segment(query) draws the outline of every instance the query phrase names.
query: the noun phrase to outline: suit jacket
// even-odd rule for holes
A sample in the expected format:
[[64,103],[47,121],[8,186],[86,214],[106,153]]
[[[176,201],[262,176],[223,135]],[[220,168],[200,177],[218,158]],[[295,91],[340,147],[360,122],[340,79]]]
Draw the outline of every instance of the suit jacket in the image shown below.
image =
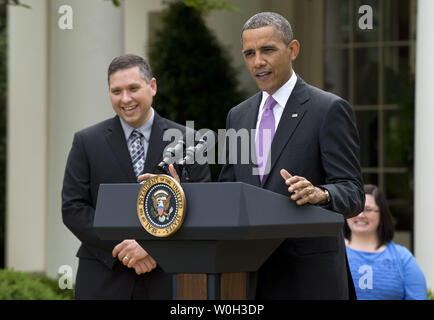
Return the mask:
[[[93,229],[93,223],[99,185],[103,183],[136,183],[137,179],[134,173],[126,140],[119,118],[116,116],[76,133],[73,142],[67,161],[62,192],[62,209],[63,221],[70,230],[82,243],[78,251],[79,263],[76,282],[76,299],[131,299],[133,289],[137,291],[137,286],[142,286],[139,291],[143,293],[146,298],[155,299],[170,299],[172,295],[172,276],[165,273],[158,267],[149,273],[137,276],[134,269],[128,269],[117,259],[112,257],[112,250],[120,241],[103,241],[99,239]],[[155,173],[157,166],[162,159],[163,149],[172,141],[163,141],[163,133],[170,128],[175,128],[185,132],[185,127],[161,117],[155,112],[154,120],[144,167],[144,172]],[[190,170],[192,181],[208,181],[211,179],[208,165],[201,166],[194,164]]]
[[[228,164],[223,167],[220,177],[220,181],[241,181],[289,196],[288,189],[279,171],[284,167],[290,174],[306,177],[313,185],[328,189],[332,200],[324,208],[343,214],[344,218],[349,218],[361,212],[364,205],[364,195],[359,158],[359,138],[352,109],[346,101],[332,94],[310,86],[299,77],[285,107],[271,146],[271,171],[263,177],[262,184],[257,175],[252,175],[252,171],[255,166],[252,162],[245,164]],[[282,244],[269,258],[258,272],[256,298],[263,299],[348,299],[348,279],[347,272],[344,239],[342,233],[338,237],[286,239]],[[256,127],[259,106],[263,93],[257,93],[229,111],[227,118],[227,129],[232,128],[238,130],[243,128],[252,129]]]

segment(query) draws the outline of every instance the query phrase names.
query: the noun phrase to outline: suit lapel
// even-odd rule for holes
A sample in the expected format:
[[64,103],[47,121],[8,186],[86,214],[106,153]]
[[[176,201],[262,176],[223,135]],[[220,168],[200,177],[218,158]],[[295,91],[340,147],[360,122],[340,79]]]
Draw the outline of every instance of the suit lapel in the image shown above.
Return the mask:
[[[288,142],[307,111],[307,110],[304,104],[309,98],[306,83],[298,76],[297,82],[291,94],[285,107],[271,145],[271,162],[270,173],[273,169],[285,146]],[[265,184],[270,174],[268,174],[263,177],[261,187]]]
[[246,117],[244,118],[246,122],[244,128],[253,129],[257,128],[256,127],[257,119],[259,111],[259,107],[262,97],[262,92],[260,92],[254,96],[251,103],[250,107],[252,111],[253,112],[248,112],[246,113]]
[[116,115],[111,123],[106,132],[106,139],[115,157],[118,161],[123,173],[127,176],[129,181],[133,182],[137,181],[135,174],[132,167],[131,159],[127,145],[126,138],[118,117]]
[[256,95],[253,98],[249,108],[251,111],[246,113],[246,115],[244,118],[244,123],[239,127],[248,129],[249,137],[250,141],[249,142],[251,147],[250,152],[250,160],[248,164],[242,167],[245,171],[243,175],[247,181],[244,182],[257,186],[260,186],[260,180],[258,175],[252,175],[254,169],[257,169],[256,151],[255,137],[253,133],[252,129],[256,129],[257,118],[259,111],[259,106],[262,98],[262,94],[261,92]]
[[162,157],[163,152],[165,147],[170,141],[162,141],[164,132],[168,128],[163,118],[157,114],[157,113],[154,109],[154,114],[155,114],[150,138],[148,147],[146,157],[144,168],[144,173],[153,173]]

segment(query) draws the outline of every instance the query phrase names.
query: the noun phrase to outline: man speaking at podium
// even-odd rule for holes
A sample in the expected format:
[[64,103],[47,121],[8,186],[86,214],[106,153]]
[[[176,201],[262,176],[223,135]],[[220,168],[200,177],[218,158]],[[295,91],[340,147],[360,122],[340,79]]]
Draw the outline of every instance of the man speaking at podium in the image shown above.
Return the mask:
[[[148,64],[143,58],[133,55],[122,55],[113,60],[108,69],[109,94],[116,116],[76,133],[66,165],[62,194],[62,211],[64,223],[82,243],[77,255],[79,259],[75,293],[77,299],[172,299],[172,276],[163,272],[154,259],[133,239],[120,242],[99,240],[93,229],[93,222],[99,185],[103,183],[136,183],[139,175],[156,172],[157,166],[161,161],[164,149],[172,141],[163,141],[163,134],[168,129],[175,128],[185,133],[186,128],[160,116],[151,106],[157,91],[157,84]],[[210,181],[209,166],[193,164],[189,172],[191,181]]]
[[[361,212],[364,204],[364,196],[359,159],[359,139],[352,109],[345,100],[307,84],[292,70],[292,62],[299,54],[300,44],[294,39],[290,23],[279,14],[264,12],[253,16],[245,24],[242,31],[242,52],[247,68],[261,91],[230,110],[227,117],[226,129],[256,129],[255,146],[258,169],[252,164],[226,164],[221,171],[220,181],[241,181],[289,196],[299,205],[310,203],[342,214],[347,219]],[[337,237],[286,239],[258,271],[256,299],[348,299],[352,280],[347,274],[344,239],[342,233]]]

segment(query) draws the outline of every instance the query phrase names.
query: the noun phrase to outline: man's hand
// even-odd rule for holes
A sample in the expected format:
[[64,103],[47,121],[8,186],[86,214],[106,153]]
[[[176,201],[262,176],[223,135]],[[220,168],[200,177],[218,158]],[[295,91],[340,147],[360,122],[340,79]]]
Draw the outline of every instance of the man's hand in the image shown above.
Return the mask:
[[[173,164],[172,164],[168,166],[171,176],[179,183],[180,183],[180,179],[175,169]],[[139,176],[138,175],[138,180],[140,183],[144,183],[147,180],[157,175],[154,174],[147,173]]]
[[149,255],[148,254],[145,258],[136,262],[133,267],[135,270],[136,274],[140,275],[151,271],[155,268],[156,268],[157,264],[155,260]]
[[154,259],[134,240],[124,240],[113,249],[112,254],[115,259],[117,257],[123,264],[129,268],[134,268],[137,274],[145,273],[152,271],[156,267],[156,263]]
[[303,205],[307,203],[314,204],[323,204],[327,202],[327,196],[323,190],[317,187],[313,186],[311,182],[306,179],[307,178],[296,176],[292,176],[289,172],[284,169],[281,169],[280,173],[284,180],[286,185],[289,186],[288,192],[293,193],[290,198],[295,201],[297,205]]

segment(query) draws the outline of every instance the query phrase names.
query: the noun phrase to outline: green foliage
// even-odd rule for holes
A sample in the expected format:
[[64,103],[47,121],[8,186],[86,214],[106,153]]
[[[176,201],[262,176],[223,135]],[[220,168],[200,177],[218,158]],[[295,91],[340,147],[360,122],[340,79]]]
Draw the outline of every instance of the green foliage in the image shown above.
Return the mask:
[[415,75],[411,73],[408,63],[408,59],[403,59],[399,63],[399,67],[395,70],[391,68],[385,68],[384,76],[387,88],[384,99],[386,104],[396,105],[398,110],[383,111],[384,125],[384,138],[383,142],[384,160],[384,166],[392,168],[406,168],[405,174],[391,174],[387,175],[386,186],[388,198],[393,199],[405,199],[408,205],[402,206],[396,206],[392,207],[394,217],[397,219],[399,229],[407,229],[412,230],[413,226],[414,186],[414,154],[415,110]]
[[428,289],[428,300],[434,300],[434,294],[431,289]]
[[2,269],[0,272],[0,300],[66,300],[73,299],[74,294],[73,290],[67,290],[69,289],[62,290],[59,288],[58,281],[42,275],[33,274],[7,269]]
[[[21,0],[6,0],[6,4],[11,5],[20,6],[26,8],[30,8],[32,7],[28,5],[21,2]],[[1,1],[3,2],[5,0]],[[0,4],[3,5],[3,4],[4,3]]]
[[395,88],[388,91],[386,97],[387,102],[398,106],[399,110],[393,113],[389,111],[387,119],[388,121],[385,134],[386,153],[388,157],[386,165],[390,167],[394,167],[405,166],[411,169],[411,174],[412,172],[414,161],[414,123],[415,79],[415,75],[410,73],[408,66],[401,64],[398,72],[385,68],[385,74],[386,82],[389,88]]
[[161,113],[178,122],[184,123],[188,120],[195,120],[195,129],[206,128],[215,130],[224,127],[227,113],[229,109],[242,101],[242,95],[237,89],[238,84],[235,71],[231,66],[225,52],[220,46],[216,38],[206,26],[200,13],[180,3],[171,3],[163,18],[164,28],[156,34],[155,41],[151,44],[150,63],[158,84],[158,92],[155,98],[155,104]]
[[114,6],[119,7],[121,6],[121,4],[120,0],[105,0],[107,1],[111,1]]
[[[225,51],[219,44],[215,36],[206,26],[200,11],[187,6],[183,2],[171,2],[163,16],[163,27],[156,34],[150,50],[150,62],[159,87],[154,103],[159,113],[168,118],[184,125],[188,121],[194,121],[195,130],[206,128],[216,131],[220,128],[225,128],[226,118],[229,109],[243,100],[243,95],[238,89],[238,84],[235,69],[230,65],[230,61]],[[219,168],[213,166],[212,170],[214,179],[218,173]]]
[[[220,10],[231,11],[240,11],[239,8],[229,5],[227,1],[221,0],[162,0],[163,3],[170,3],[170,1],[179,1],[183,2],[186,6],[191,7],[197,10],[204,11]],[[119,7],[121,6],[121,0],[105,0],[107,1],[111,1],[114,6]],[[19,4],[19,0],[10,0],[8,1],[18,2]]]
[[186,6],[191,7],[197,10],[208,11],[216,10],[235,11],[240,11],[239,8],[229,5],[226,1],[218,0],[183,0],[183,2]]

